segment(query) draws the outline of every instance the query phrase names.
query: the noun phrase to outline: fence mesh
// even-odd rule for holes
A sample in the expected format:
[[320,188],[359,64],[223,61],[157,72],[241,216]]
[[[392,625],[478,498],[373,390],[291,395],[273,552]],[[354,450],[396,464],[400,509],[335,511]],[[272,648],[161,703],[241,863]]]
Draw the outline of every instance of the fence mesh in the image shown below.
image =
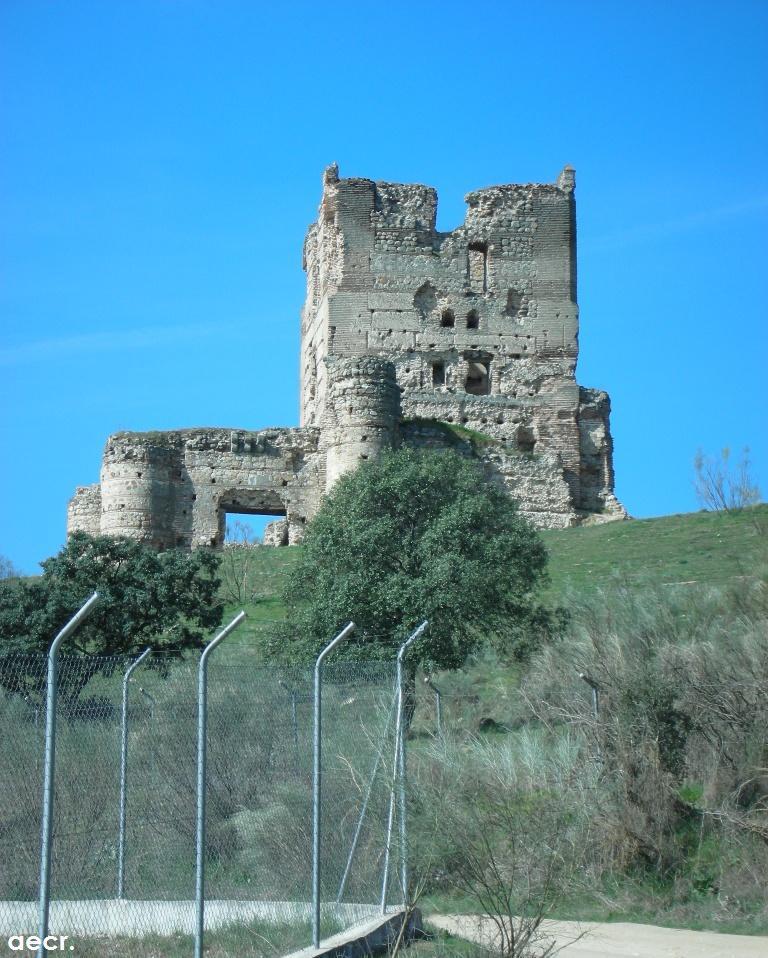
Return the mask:
[[[102,938],[109,938],[109,954],[137,956],[191,954],[194,928],[198,682],[198,658],[151,655],[136,667],[127,686],[123,881],[120,877],[122,714],[124,675],[135,659],[62,656],[59,663],[51,882],[50,934],[72,936],[81,955],[105,953]],[[309,945],[312,893],[313,669],[230,665],[212,655],[208,670],[205,880],[206,945],[214,954],[275,955]],[[322,698],[321,910],[324,935],[380,913],[389,802],[393,785],[395,664],[343,663],[323,667]],[[0,658],[0,940],[37,933],[45,730],[46,659],[38,655]],[[398,851],[394,842],[386,894],[390,903],[402,901],[396,864]],[[182,950],[162,950],[171,937]]]

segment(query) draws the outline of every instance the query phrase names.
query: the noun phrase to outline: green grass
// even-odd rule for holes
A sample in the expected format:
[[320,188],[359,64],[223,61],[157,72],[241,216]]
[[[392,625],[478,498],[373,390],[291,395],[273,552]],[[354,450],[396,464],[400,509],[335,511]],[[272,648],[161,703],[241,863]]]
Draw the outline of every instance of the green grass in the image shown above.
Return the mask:
[[630,583],[655,585],[669,583],[720,585],[754,571],[756,565],[768,563],[768,505],[761,505],[729,514],[701,512],[638,520],[620,521],[563,530],[546,530],[542,534],[550,553],[549,573],[551,581],[546,594],[558,602],[569,587],[579,591],[592,591],[619,576]]
[[[224,623],[229,622],[242,607],[247,613],[247,619],[233,635],[228,644],[233,653],[237,650],[245,651],[258,648],[260,639],[273,624],[284,617],[285,609],[280,594],[286,578],[298,559],[301,547],[272,548],[268,547],[256,547],[249,549],[224,550],[220,572],[223,581],[222,594],[225,604]],[[226,582],[233,579],[241,580],[244,563],[248,563],[246,601],[235,601]]]

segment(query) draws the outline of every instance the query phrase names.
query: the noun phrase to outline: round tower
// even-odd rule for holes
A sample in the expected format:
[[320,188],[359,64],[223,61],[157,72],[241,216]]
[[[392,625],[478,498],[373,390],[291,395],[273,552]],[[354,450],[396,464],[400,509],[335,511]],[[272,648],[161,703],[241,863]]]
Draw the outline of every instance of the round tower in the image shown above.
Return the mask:
[[328,358],[328,389],[323,427],[323,438],[326,451],[326,492],[330,489],[342,474],[355,468],[363,461],[374,458],[383,450],[392,448],[396,441],[400,410],[400,394],[396,381],[394,364],[378,356]]
[[102,502],[101,531],[102,535],[123,536],[138,539],[160,549],[173,546],[173,484],[172,477],[176,456],[173,448],[140,435],[117,434],[109,438],[105,451],[101,475],[101,498]]

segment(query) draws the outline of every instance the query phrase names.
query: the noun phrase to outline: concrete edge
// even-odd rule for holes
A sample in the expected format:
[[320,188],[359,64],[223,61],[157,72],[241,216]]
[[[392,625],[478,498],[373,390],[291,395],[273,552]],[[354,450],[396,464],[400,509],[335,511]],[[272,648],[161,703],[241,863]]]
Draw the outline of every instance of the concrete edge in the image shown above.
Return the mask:
[[423,931],[421,911],[414,909],[409,913],[406,908],[400,908],[390,914],[376,917],[354,926],[322,942],[320,948],[309,947],[289,954],[284,958],[365,958],[385,952],[396,940],[404,923],[408,921],[403,937],[405,941],[410,941]]

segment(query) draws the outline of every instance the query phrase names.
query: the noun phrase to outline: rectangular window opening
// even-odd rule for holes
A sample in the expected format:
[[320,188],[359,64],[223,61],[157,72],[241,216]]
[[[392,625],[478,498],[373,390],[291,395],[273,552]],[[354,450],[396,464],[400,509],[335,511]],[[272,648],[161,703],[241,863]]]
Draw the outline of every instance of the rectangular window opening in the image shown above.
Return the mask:
[[469,245],[467,253],[467,276],[470,288],[476,292],[487,292],[487,245],[484,243],[473,243]]

